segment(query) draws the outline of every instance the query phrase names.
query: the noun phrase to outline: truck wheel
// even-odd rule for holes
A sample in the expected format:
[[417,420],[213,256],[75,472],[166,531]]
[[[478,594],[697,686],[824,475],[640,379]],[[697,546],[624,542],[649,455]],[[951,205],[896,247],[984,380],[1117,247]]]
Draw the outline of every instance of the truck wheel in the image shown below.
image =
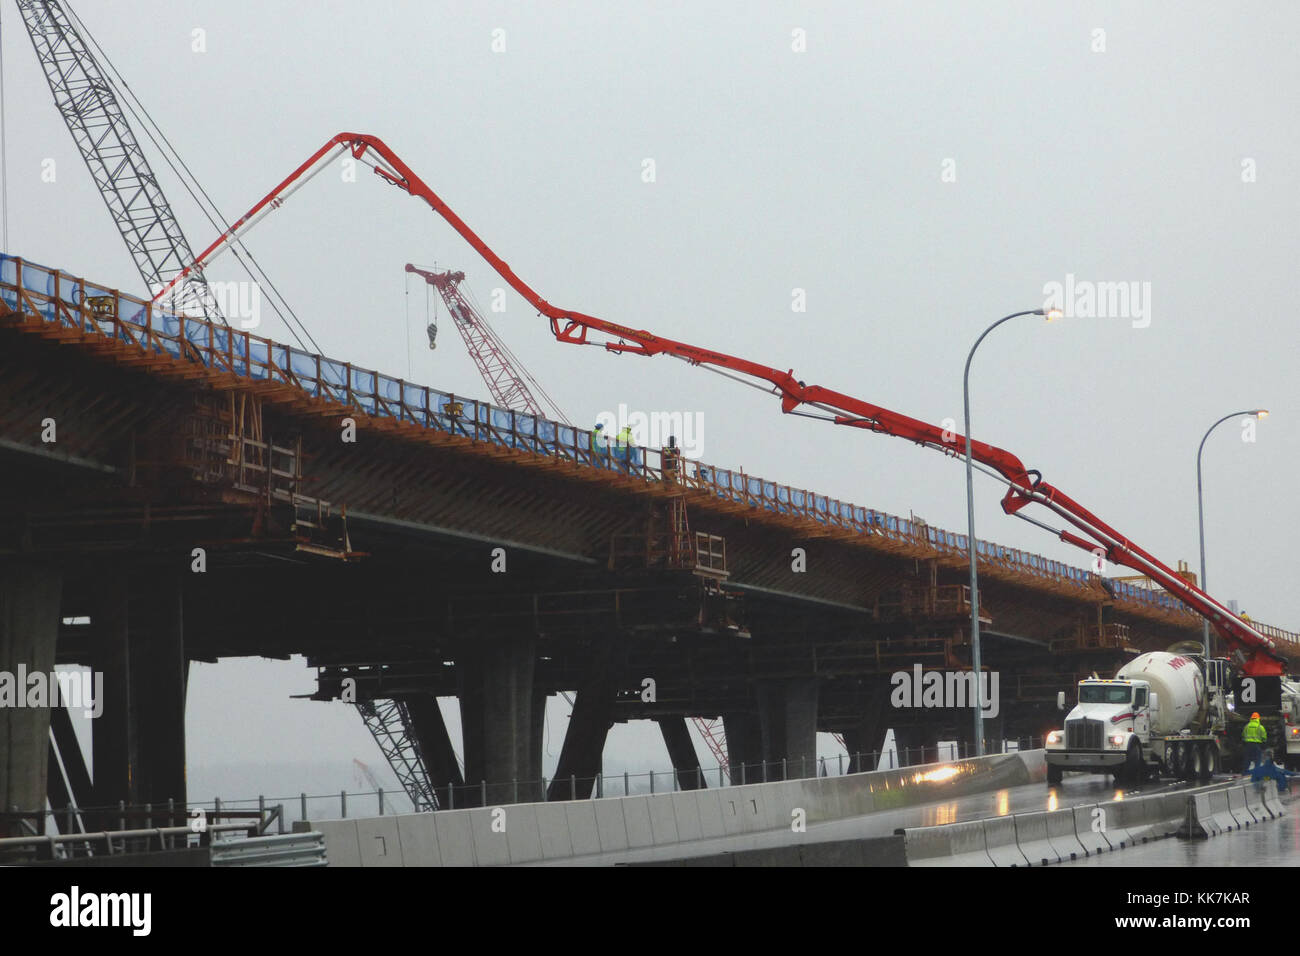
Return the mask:
[[1140,744],[1135,740],[1130,742],[1127,752],[1125,763],[1123,767],[1121,780],[1127,785],[1136,785],[1142,782],[1144,774],[1144,769]]
[[1175,779],[1182,779],[1184,761],[1183,748],[1177,743],[1169,743],[1166,752],[1166,776]]
[[1184,779],[1191,781],[1196,781],[1202,778],[1204,771],[1204,747],[1195,744],[1187,746],[1186,774]]
[[1063,768],[1051,764],[1047,764],[1047,782],[1049,786],[1061,785],[1063,778]]

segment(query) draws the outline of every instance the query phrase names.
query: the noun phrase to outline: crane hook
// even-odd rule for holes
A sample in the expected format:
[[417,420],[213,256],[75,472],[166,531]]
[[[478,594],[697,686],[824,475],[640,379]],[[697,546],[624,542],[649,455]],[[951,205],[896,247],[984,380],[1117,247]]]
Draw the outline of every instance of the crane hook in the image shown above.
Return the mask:
[[436,345],[437,327],[436,323],[430,323],[426,328],[430,350],[436,350]]

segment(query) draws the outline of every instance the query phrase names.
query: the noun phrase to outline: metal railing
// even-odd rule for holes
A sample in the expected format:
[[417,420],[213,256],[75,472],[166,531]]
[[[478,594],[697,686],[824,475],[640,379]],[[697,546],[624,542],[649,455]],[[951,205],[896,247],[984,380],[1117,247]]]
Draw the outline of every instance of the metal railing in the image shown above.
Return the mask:
[[[422,386],[301,350],[206,320],[164,312],[148,301],[13,257],[0,256],[0,310],[61,329],[117,340],[150,355],[188,361],[258,383],[277,383],[357,412],[519,452],[542,455],[577,465],[607,470],[659,485],[677,485],[749,508],[789,516],[872,539],[883,548],[966,558],[968,537],[753,475],[680,458],[679,452],[663,452],[634,446],[600,450],[591,431]],[[982,564],[1084,591],[1101,589],[1099,575],[1039,555],[979,540],[976,548]],[[1156,608],[1197,621],[1199,616],[1171,594],[1112,579],[1108,583],[1117,601]],[[1300,645],[1300,634],[1254,624],[1273,638]]]

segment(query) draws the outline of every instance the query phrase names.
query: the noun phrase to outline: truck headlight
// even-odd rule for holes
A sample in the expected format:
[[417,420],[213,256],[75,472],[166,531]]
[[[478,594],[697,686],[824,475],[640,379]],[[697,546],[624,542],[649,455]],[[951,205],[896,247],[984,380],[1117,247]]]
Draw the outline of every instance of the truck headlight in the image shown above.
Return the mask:
[[1291,738],[1300,737],[1300,727],[1292,727],[1289,729]]
[[1110,744],[1115,747],[1119,747],[1123,745],[1125,738],[1121,735],[1114,735],[1109,738]]
[[1046,742],[1047,746],[1054,746],[1062,743],[1062,733],[1059,731],[1052,731],[1047,735]]

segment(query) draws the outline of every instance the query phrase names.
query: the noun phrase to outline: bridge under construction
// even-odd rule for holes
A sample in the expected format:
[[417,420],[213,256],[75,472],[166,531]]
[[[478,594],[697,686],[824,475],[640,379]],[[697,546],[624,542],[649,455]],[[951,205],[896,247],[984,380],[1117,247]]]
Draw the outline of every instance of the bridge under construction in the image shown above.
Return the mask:
[[[184,699],[189,660],[303,654],[318,671],[318,698],[357,702],[414,797],[439,806],[540,799],[541,705],[551,693],[577,692],[557,776],[590,790],[613,721],[658,720],[683,786],[700,779],[686,718],[703,719],[734,774],[763,764],[793,776],[814,772],[816,731],[842,734],[850,753],[874,751],[889,726],[907,747],[970,739],[966,710],[890,707],[891,675],[901,671],[969,669],[966,537],[764,478],[679,457],[672,449],[633,448],[620,458],[595,450],[590,432],[362,369],[199,318],[177,316],[110,286],[7,256],[0,265],[0,442],[5,461],[0,536],[5,607],[0,671],[78,663],[105,674],[104,713],[93,725],[94,780],[79,763],[65,712],[6,710],[5,805],[28,812],[69,795],[82,807],[184,802]],[[979,543],[988,667],[1001,675],[1003,706],[989,737],[1039,737],[1053,719],[1055,693],[1079,676],[1111,669],[1134,652],[1196,638],[1200,619],[1171,595],[984,541]],[[435,699],[460,698],[464,759],[459,761]],[[1281,648],[1297,647],[1294,634],[1268,628]]]

